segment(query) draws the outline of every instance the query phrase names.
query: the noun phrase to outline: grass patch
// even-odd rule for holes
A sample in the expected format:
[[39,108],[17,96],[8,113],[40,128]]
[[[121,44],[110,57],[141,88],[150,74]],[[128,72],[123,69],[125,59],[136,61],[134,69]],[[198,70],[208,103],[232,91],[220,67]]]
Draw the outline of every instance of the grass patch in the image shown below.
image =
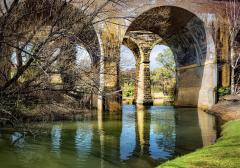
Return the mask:
[[175,159],[176,160],[169,161],[159,166],[159,168],[239,168],[240,166],[240,120],[235,120],[237,121],[231,121],[225,124],[223,127],[222,137],[213,145],[204,148],[192,153],[186,155]]

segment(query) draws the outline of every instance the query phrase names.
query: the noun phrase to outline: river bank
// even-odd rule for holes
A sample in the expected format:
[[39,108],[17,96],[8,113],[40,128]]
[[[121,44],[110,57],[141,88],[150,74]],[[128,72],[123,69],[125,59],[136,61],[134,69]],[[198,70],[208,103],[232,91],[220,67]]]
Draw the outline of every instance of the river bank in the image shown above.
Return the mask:
[[8,104],[6,103],[0,104],[0,126],[18,125],[20,123],[38,122],[45,121],[43,122],[50,121],[59,121],[70,120],[72,121],[77,120],[81,120],[90,119],[96,116],[96,108],[88,105],[92,103],[87,100],[85,103],[71,95],[68,95],[64,93],[55,92],[42,92],[37,96],[31,95],[33,98],[27,101],[17,101],[12,104]]
[[75,108],[69,106],[65,104],[57,103],[53,103],[51,104],[39,105],[36,107],[30,112],[23,112],[21,115],[22,120],[25,122],[54,121],[69,121],[90,119],[95,116],[96,112],[96,110],[94,109],[84,109],[75,107]]
[[174,160],[167,162],[164,164],[159,166],[159,168],[238,168],[240,164],[240,146],[239,142],[240,138],[240,123],[239,119],[234,121],[230,121],[223,126],[222,137],[213,145],[211,145],[202,149],[198,150],[197,151],[178,158]]
[[226,96],[222,98],[221,99],[221,100],[209,110],[207,112],[215,116],[219,119],[220,123],[223,124],[229,121],[236,120],[240,119],[240,96]]
[[189,154],[175,159],[159,166],[159,168],[235,168],[239,167],[240,163],[240,142],[239,144],[240,136],[240,96],[227,96],[223,97],[219,103],[215,105],[209,110],[207,112],[217,117],[218,122],[222,125],[221,139],[220,137],[216,143],[207,147],[200,149],[195,152]]

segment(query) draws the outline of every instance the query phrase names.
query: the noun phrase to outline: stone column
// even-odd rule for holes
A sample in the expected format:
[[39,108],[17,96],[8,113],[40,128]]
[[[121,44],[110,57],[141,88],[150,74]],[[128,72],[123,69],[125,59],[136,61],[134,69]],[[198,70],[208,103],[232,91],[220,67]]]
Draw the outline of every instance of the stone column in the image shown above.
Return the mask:
[[105,50],[102,62],[103,61],[101,69],[103,75],[101,77],[100,81],[102,95],[100,100],[99,103],[99,110],[111,112],[119,112],[121,111],[122,99],[122,93],[120,89],[119,80],[119,65],[120,61],[119,56],[120,52],[119,45],[117,44],[112,43],[108,45],[108,43],[104,43]]
[[139,74],[140,62],[139,58],[138,60],[136,56],[135,59],[136,57],[136,66],[135,75],[135,79],[134,94],[134,98],[133,103],[136,104],[138,93],[138,88]]
[[[76,47],[75,45],[71,46],[72,45],[65,44],[61,49],[61,55],[59,61],[59,69],[60,73],[63,83],[63,88],[67,90],[72,90],[75,86],[76,79],[75,76],[75,72],[72,70],[75,68],[76,64],[75,62],[76,58]],[[69,42],[64,42],[67,43]]]
[[120,89],[119,82],[119,61],[120,61],[117,56],[119,55],[117,54],[118,55],[114,58],[106,58],[104,62],[104,85],[104,106],[106,111],[113,112],[119,112],[121,111],[122,99],[122,93]]
[[141,61],[139,65],[139,74],[137,98],[137,104],[142,105],[151,105],[153,104],[153,100],[151,94],[151,87],[150,70],[150,63],[149,59],[150,53],[150,48],[147,47],[146,49],[146,47],[142,49],[141,56]]
[[[101,76],[100,74],[100,86],[101,92],[99,98],[98,107],[99,105],[99,111],[101,110],[111,112],[121,112],[122,108],[122,92],[120,86],[120,72],[119,68],[120,60],[120,48],[125,32],[125,31],[122,26],[120,26],[117,24],[108,23],[102,24],[101,22],[101,31],[99,31],[99,40],[101,48],[101,66],[100,70],[102,74]],[[120,20],[114,20],[113,18],[112,22],[118,23],[119,21]]]

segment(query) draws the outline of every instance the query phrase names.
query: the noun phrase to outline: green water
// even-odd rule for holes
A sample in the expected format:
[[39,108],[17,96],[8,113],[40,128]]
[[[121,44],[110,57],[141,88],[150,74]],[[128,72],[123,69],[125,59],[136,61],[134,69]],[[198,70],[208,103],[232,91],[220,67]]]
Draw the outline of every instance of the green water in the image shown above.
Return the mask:
[[215,124],[215,119],[211,116],[197,109],[175,109],[169,106],[153,106],[143,110],[136,110],[135,106],[129,105],[125,105],[121,114],[105,114],[104,116],[100,113],[96,115],[95,119],[75,122],[59,122],[48,125],[51,133],[49,136],[41,136],[36,138],[28,137],[23,138],[13,144],[20,135],[18,132],[7,134],[0,130],[0,168],[86,168],[103,168],[126,167],[148,168],[153,167],[173,158],[190,152],[209,144],[214,143],[216,137]]

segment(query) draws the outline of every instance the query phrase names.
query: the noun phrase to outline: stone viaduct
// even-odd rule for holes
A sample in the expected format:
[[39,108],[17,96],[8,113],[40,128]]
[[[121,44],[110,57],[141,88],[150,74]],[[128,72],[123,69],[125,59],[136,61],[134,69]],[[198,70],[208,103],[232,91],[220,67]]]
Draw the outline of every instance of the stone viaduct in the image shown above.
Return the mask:
[[[136,61],[136,73],[137,81],[135,85],[135,100],[137,104],[147,105],[153,103],[151,92],[150,70],[149,66],[150,62],[149,58],[151,51],[156,44],[164,44],[171,48],[175,58],[177,78],[177,94],[175,104],[179,106],[186,106],[208,108],[216,103],[216,90],[218,85],[225,86],[230,86],[229,44],[229,36],[225,26],[220,22],[225,19],[224,6],[221,1],[211,0],[126,0],[126,4],[118,6],[112,6],[108,8],[112,11],[107,14],[113,19],[99,22],[93,25],[91,30],[84,32],[91,34],[89,39],[82,39],[84,44],[94,43],[94,47],[90,48],[86,48],[93,59],[93,64],[98,64],[99,70],[99,85],[98,108],[101,110],[113,110],[121,107],[121,90],[119,80],[120,46],[125,45],[133,51]],[[3,59],[1,62],[1,68],[5,68]],[[74,1],[77,5],[77,0]]]
[[[113,76],[106,73],[100,78],[103,90],[116,92],[120,89],[119,84],[119,49],[121,44],[126,45],[134,54],[136,61],[136,73],[137,81],[135,85],[135,99],[136,103],[145,105],[152,104],[150,81],[149,59],[152,48],[157,44],[163,44],[170,47],[174,55],[177,68],[177,95],[175,104],[178,106],[190,106],[204,108],[208,108],[216,103],[216,91],[218,84],[224,86],[229,86],[230,82],[230,67],[228,63],[229,47],[228,35],[225,26],[219,22],[225,19],[224,12],[224,5],[220,2],[208,0],[145,0],[137,1],[131,0],[125,8],[116,10],[114,14],[119,17],[133,16],[133,18],[127,21],[117,22],[111,21],[116,24],[103,24],[103,30],[99,35],[101,41],[101,47],[105,48],[106,44],[110,43],[114,46],[107,49],[113,52],[101,53],[107,58],[104,63],[102,70],[111,69]],[[112,96],[103,96],[104,103],[100,102],[100,106],[104,105],[110,110],[114,100],[120,101]],[[115,57],[114,62],[108,62],[109,57]],[[104,40],[105,36],[108,36],[107,41]],[[221,63],[221,66],[217,66]]]

